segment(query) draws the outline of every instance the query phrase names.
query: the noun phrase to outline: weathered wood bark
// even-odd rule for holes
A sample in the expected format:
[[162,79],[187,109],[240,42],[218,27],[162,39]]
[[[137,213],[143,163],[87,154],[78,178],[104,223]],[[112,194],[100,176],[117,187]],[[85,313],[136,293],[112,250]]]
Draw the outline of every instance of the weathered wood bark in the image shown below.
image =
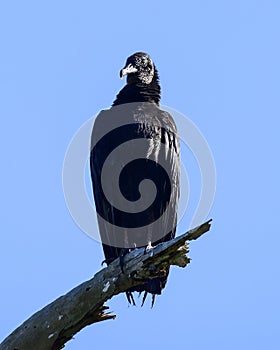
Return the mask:
[[186,255],[188,252],[188,241],[196,239],[209,230],[211,219],[209,221],[190,231],[176,238],[171,241],[160,244],[146,253],[144,248],[135,250],[125,256],[124,263],[124,274],[120,269],[120,265],[118,259],[109,266],[96,273],[92,279],[81,284],[73,289],[65,295],[60,297],[36,313],[10,334],[0,345],[0,350],[57,350],[63,348],[65,343],[84,327],[93,323],[109,319],[115,318],[115,315],[108,313],[108,307],[103,305],[107,300],[131,287],[141,283],[142,279],[163,275],[167,266],[174,265],[185,267],[190,262],[190,258]]

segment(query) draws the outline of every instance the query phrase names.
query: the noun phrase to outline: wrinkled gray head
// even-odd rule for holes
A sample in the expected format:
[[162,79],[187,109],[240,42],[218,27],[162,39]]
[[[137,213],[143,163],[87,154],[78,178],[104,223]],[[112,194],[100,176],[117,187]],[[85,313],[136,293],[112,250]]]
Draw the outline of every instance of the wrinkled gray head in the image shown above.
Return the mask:
[[120,77],[127,75],[127,80],[128,84],[139,81],[144,84],[149,84],[152,82],[155,72],[155,68],[153,62],[148,54],[142,52],[138,52],[128,57],[125,66],[120,72]]

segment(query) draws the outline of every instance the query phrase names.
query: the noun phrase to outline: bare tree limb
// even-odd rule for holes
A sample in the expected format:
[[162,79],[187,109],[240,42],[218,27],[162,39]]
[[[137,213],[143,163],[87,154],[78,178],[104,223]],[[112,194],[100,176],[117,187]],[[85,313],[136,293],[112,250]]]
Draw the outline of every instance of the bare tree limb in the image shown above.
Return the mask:
[[90,324],[109,319],[114,319],[116,316],[108,312],[108,307],[103,305],[107,300],[131,287],[141,284],[143,279],[162,275],[168,266],[173,265],[184,267],[190,262],[190,258],[186,255],[189,250],[187,241],[196,239],[209,230],[211,219],[205,223],[190,231],[176,238],[171,241],[159,244],[153,249],[145,253],[145,248],[137,249],[126,255],[124,259],[124,273],[121,271],[118,259],[108,266],[100,271],[91,279],[79,285],[63,296],[60,297],[36,313],[10,334],[0,345],[0,350],[58,350],[63,348],[65,343],[83,328]]

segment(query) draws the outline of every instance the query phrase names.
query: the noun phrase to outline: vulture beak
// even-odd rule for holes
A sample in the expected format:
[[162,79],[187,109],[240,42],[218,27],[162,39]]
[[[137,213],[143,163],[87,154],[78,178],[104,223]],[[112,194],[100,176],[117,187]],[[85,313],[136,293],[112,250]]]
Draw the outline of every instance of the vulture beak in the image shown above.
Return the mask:
[[124,68],[120,71],[120,78],[121,78],[128,74],[137,72],[137,69],[131,64],[130,64]]

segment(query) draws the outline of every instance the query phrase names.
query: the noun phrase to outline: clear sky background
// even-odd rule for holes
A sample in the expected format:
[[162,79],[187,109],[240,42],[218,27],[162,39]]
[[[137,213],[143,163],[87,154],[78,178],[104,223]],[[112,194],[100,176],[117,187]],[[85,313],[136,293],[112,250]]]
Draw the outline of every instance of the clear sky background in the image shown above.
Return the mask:
[[[143,307],[128,307],[125,297],[121,294],[107,303],[118,319],[87,327],[65,346],[68,350],[108,348],[120,349],[131,347],[136,350],[146,347],[169,349],[171,345],[197,350],[208,349],[276,349],[279,345],[280,306],[279,263],[279,163],[280,95],[279,2],[270,0],[200,1],[111,1],[26,1],[0,2],[1,53],[0,57],[1,135],[0,141],[1,163],[1,208],[0,267],[1,271],[0,334],[1,340],[36,311],[99,271],[103,255],[100,244],[91,239],[75,225],[65,204],[61,179],[63,159],[70,140],[81,125],[101,109],[108,108],[124,83],[118,76],[127,56],[141,50],[150,53],[161,75],[162,103],[180,111],[193,121],[207,139],[215,159],[217,170],[217,189],[215,202],[210,214],[214,221],[211,232],[192,244],[190,255],[193,260],[187,269],[172,268],[168,284],[151,311],[149,302]],[[180,234],[188,225],[187,218],[180,226]]]

